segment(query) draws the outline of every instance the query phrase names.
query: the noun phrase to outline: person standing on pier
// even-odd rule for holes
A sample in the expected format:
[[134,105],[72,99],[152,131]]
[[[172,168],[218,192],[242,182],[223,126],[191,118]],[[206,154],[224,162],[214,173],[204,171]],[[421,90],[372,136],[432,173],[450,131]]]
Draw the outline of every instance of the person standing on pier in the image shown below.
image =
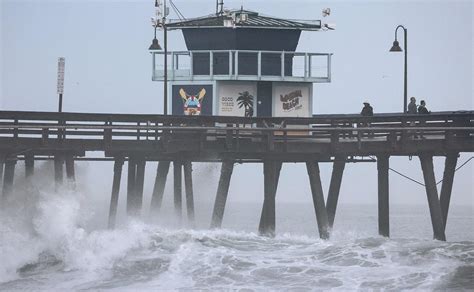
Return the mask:
[[[362,108],[361,115],[367,117],[373,116],[373,109],[369,102],[364,102],[364,107]],[[362,124],[361,122],[361,126],[366,127],[370,127],[370,122],[366,121],[365,120]],[[368,137],[373,136],[373,134],[372,132],[368,132]]]
[[[417,110],[416,99],[415,97],[411,97],[410,99],[410,103],[408,105],[407,110],[407,114],[417,114]],[[413,127],[414,127],[416,122],[413,120],[411,121],[410,122],[410,126]],[[416,139],[418,137],[415,132],[414,138]],[[409,133],[412,132],[414,131],[409,131]]]
[[410,103],[408,104],[408,108],[407,113],[410,114],[417,114],[417,110],[416,99],[415,97],[411,97],[410,99]]
[[430,112],[426,107],[426,102],[423,100],[420,101],[420,106],[418,108],[418,113],[421,114],[430,114]]
[[[420,101],[420,106],[418,108],[418,113],[422,115],[430,114],[430,113],[426,107],[426,102],[423,100]],[[426,125],[426,122],[423,120],[420,121],[420,126],[423,127]],[[423,135],[423,131],[421,130],[419,135],[421,139],[425,139],[425,137]]]

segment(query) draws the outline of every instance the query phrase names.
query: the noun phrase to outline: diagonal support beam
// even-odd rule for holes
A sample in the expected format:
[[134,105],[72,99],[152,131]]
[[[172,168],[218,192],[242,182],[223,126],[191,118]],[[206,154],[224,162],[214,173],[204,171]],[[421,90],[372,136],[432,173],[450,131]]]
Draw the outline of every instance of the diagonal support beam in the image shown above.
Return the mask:
[[211,228],[219,228],[221,227],[229,188],[234,165],[234,160],[224,160],[222,164],[220,177],[215,201],[211,223]]
[[159,161],[157,168],[157,172],[154,185],[151,202],[151,214],[155,213],[159,211],[161,207],[165,188],[166,184],[166,180],[169,172],[170,165],[170,161]]
[[446,157],[442,186],[440,196],[440,203],[442,214],[444,224],[444,228],[446,229],[447,221],[448,214],[451,196],[453,184],[459,153],[449,153]]
[[436,184],[434,172],[433,161],[433,156],[429,155],[420,155],[419,157],[423,173],[430,212],[433,230],[435,239],[443,241],[446,241],[445,231],[445,227],[439,199]]
[[331,228],[333,227],[337,206],[339,194],[346,162],[346,157],[340,156],[341,157],[336,157],[333,165],[333,169],[329,188],[327,202],[327,207],[326,205],[327,210],[329,226]]
[[318,226],[319,233],[320,239],[329,239],[329,225],[327,211],[325,205],[322,186],[321,182],[319,166],[317,162],[309,161],[306,162],[307,170],[310,182],[311,189],[314,207]]

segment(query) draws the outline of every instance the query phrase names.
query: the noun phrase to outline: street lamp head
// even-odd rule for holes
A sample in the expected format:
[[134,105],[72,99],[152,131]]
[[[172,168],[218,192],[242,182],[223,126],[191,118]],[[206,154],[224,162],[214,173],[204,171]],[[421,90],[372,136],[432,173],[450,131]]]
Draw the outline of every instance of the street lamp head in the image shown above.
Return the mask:
[[393,43],[393,45],[391,49],[390,48],[390,52],[401,52],[403,51],[399,44],[399,43],[396,39]]
[[162,49],[158,42],[157,38],[154,38],[151,45],[150,44],[149,50],[151,51],[160,50]]

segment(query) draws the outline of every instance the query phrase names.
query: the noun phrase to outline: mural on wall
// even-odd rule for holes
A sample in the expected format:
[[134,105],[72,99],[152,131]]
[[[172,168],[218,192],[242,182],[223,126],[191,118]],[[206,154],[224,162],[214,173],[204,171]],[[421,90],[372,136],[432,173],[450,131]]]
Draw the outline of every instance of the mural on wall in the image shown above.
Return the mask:
[[212,85],[173,85],[172,94],[172,111],[173,115],[212,115]]
[[310,107],[310,85],[304,84],[296,84],[294,85],[278,85],[274,87],[275,112],[275,116],[282,117],[307,117],[311,116]]
[[252,117],[254,114],[254,103],[256,95],[256,83],[251,82],[227,83],[223,82],[219,84],[218,91],[218,114],[221,116],[239,116]]
[[244,108],[244,116],[247,117],[252,117],[254,114],[253,104],[254,100],[254,96],[249,93],[250,92],[246,91],[239,93],[237,100],[237,101],[239,108]]

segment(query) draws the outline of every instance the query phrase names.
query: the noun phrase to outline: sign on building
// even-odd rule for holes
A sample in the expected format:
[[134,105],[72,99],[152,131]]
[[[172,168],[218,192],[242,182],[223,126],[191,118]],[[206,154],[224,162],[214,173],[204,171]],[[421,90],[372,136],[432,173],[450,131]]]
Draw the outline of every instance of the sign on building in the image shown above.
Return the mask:
[[58,57],[58,65],[57,84],[57,93],[59,94],[63,94],[64,92],[64,84],[65,66],[65,59],[64,57],[60,57],[59,59]]
[[238,82],[240,83],[232,82],[219,82],[218,93],[217,111],[219,116],[238,116],[242,117],[246,116],[254,116],[256,112],[255,107],[257,95],[256,82]]
[[172,85],[172,115],[212,115],[213,107],[213,85]]
[[282,84],[274,83],[274,116],[279,117],[310,117],[312,113],[311,102],[311,90],[312,84],[297,83],[291,84]]

